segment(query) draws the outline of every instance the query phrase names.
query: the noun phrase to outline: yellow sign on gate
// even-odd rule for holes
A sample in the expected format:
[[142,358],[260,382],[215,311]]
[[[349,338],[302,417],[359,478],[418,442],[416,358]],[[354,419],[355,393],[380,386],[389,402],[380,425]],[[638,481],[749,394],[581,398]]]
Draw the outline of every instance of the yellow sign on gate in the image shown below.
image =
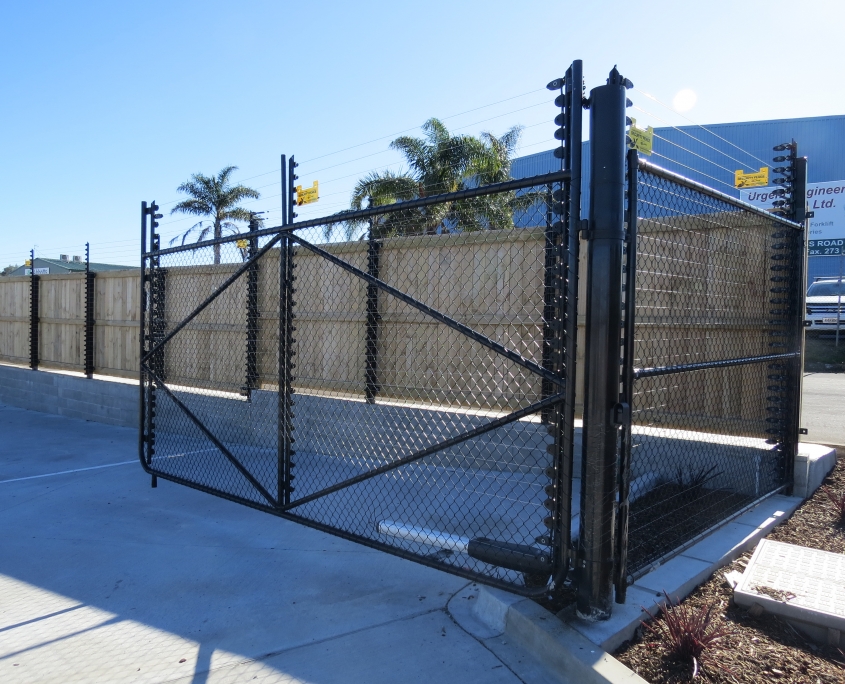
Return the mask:
[[653,143],[654,131],[653,127],[649,126],[645,129],[638,128],[636,125],[636,120],[632,118],[628,134],[631,140],[630,147],[645,155],[651,155],[653,150]]
[[311,188],[304,188],[300,185],[296,186],[296,202],[297,206],[303,205],[316,202],[319,200],[319,190],[318,181],[315,180]]
[[735,170],[735,188],[764,187],[768,185],[768,167],[763,167],[757,172],[753,172],[747,173],[741,170]]

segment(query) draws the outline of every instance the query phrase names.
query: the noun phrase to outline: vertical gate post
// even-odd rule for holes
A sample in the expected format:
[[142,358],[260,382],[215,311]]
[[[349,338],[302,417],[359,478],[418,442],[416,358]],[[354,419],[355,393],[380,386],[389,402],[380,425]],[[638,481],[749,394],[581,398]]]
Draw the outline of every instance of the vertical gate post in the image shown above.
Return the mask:
[[[147,204],[144,200],[141,204],[141,247],[139,309],[139,360],[144,357],[148,349],[147,344],[146,318],[147,300],[147,283],[148,279],[146,271],[147,233],[147,225],[148,209]],[[139,363],[139,458],[145,463],[149,464],[147,459],[145,446],[149,437],[146,428],[145,420],[147,408],[146,403],[146,390],[147,378],[143,367],[143,363]]]
[[[293,308],[295,304],[293,297],[295,292],[294,257],[293,242],[286,234],[279,242],[279,324],[278,365],[277,453],[277,505],[281,507],[291,503],[291,494],[295,489],[292,484],[294,477],[292,472],[294,451],[293,375],[294,337],[295,328]],[[282,155],[283,208],[284,226],[290,226],[297,214],[293,211],[295,181],[298,177],[295,173],[296,163],[292,155],[285,175],[285,155]]]
[[39,317],[40,283],[40,276],[36,275],[34,250],[31,250],[30,265],[31,265],[30,272],[31,279],[30,284],[30,368],[37,371],[39,363]]
[[[379,289],[374,285],[368,283],[366,291],[366,352],[365,369],[365,394],[367,403],[373,404],[379,390],[378,383],[378,328],[380,319],[378,306],[379,302]],[[373,226],[375,219],[371,218],[368,232],[367,273],[375,278],[379,278],[381,242],[373,236]],[[368,204],[372,207],[372,199]]]
[[[552,579],[554,592],[559,590],[568,575],[571,558],[571,538],[572,474],[574,455],[574,421],[576,386],[577,311],[579,243],[578,233],[581,209],[581,163],[583,86],[582,61],[574,60],[563,78],[555,79],[546,86],[550,90],[561,90],[554,103],[561,110],[554,120],[558,127],[554,137],[562,142],[554,152],[562,170],[571,172],[570,178],[555,189],[552,183],[546,186],[546,222],[544,260],[543,333],[542,363],[544,367],[565,378],[564,401],[543,410],[540,417],[553,441],[547,448],[552,456],[552,466],[545,472],[553,482],[544,489],[549,497],[543,504],[553,513],[543,521],[551,532],[537,540],[554,547],[556,572]],[[556,391],[552,383],[544,380],[542,384],[542,396],[546,398]]]
[[619,412],[623,242],[625,238],[624,224],[626,89],[629,83],[614,67],[605,86],[594,88],[590,95],[591,129],[591,184],[586,309],[585,397],[584,402],[582,479],[577,612],[582,618],[593,620],[607,619],[611,616],[613,582]]
[[624,330],[622,362],[622,389],[620,399],[620,416],[622,424],[619,466],[619,487],[616,535],[615,599],[617,603],[625,604],[627,588],[627,560],[631,453],[632,449],[631,408],[633,404],[635,307],[636,285],[637,227],[638,213],[637,200],[638,154],[636,149],[629,149],[627,155],[627,212],[626,216],[627,230],[624,293]]
[[95,291],[94,280],[97,274],[90,271],[90,245],[86,242],[86,261],[85,310],[84,347],[84,372],[87,378],[92,379],[94,370],[94,301]]
[[792,257],[794,266],[792,321],[793,330],[792,349],[801,353],[791,363],[791,413],[787,430],[786,475],[790,482],[794,476],[794,465],[798,452],[802,406],[805,333],[803,324],[806,307],[808,242],[809,228],[807,213],[807,201],[808,161],[806,157],[798,157],[797,144],[793,141],[793,162],[792,213],[791,220],[804,226],[804,230],[795,237]]
[[[251,400],[251,391],[258,388],[258,369],[257,365],[258,349],[258,319],[259,315],[258,302],[258,271],[259,267],[257,262],[252,262],[247,272],[247,308],[246,371],[245,385],[242,394],[246,396],[247,400]],[[258,241],[256,237],[248,237],[247,258],[252,259],[258,251]],[[259,229],[260,220],[257,212],[251,212],[248,229],[251,234]]]

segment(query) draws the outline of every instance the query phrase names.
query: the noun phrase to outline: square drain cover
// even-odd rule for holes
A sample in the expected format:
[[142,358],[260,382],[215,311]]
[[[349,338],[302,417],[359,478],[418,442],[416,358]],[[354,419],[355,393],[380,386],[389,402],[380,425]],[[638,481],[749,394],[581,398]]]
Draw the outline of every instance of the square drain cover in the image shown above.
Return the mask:
[[796,545],[763,539],[757,547],[734,593],[736,604],[748,606],[758,603],[768,612],[817,626],[845,631],[845,555],[801,547]]

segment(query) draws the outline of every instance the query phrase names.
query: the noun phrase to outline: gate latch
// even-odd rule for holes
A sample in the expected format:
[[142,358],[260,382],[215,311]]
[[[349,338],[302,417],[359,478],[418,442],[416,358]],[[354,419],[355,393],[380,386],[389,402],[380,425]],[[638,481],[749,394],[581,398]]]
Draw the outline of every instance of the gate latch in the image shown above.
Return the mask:
[[618,426],[624,426],[630,423],[631,419],[631,415],[630,404],[626,402],[620,402],[615,405],[613,409],[613,422]]
[[799,434],[806,435],[808,434],[808,429],[806,428],[799,428]]

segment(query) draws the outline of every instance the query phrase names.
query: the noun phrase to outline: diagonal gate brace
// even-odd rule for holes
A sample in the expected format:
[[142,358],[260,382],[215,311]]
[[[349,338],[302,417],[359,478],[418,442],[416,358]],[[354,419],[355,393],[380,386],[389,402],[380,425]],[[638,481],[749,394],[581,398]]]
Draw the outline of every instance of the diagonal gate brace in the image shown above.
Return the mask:
[[143,366],[144,371],[150,375],[158,387],[164,391],[195,425],[251,484],[271,505],[276,506],[277,502],[261,484],[220,441],[195,415],[160,379],[149,367]]

